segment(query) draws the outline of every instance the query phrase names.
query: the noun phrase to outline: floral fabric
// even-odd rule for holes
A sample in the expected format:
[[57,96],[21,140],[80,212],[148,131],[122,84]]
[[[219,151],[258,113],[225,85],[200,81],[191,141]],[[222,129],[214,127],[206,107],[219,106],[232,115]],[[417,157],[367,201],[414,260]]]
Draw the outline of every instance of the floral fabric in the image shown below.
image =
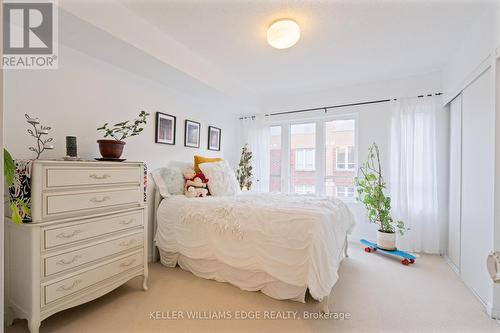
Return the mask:
[[20,199],[25,205],[31,209],[31,173],[33,160],[16,160],[14,161],[16,168],[14,179],[14,185],[9,187],[9,195],[12,201],[16,202],[16,204],[19,208],[19,212],[24,223],[28,223],[31,222],[31,214],[26,214],[18,202],[16,201]]

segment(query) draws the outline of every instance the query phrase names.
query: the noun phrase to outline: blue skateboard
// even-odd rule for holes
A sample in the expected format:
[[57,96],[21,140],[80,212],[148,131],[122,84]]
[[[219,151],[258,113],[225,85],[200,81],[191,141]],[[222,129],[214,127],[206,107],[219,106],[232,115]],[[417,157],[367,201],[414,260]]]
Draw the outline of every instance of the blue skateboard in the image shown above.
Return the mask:
[[368,247],[364,248],[365,252],[374,252],[379,251],[386,254],[402,258],[401,263],[406,266],[407,266],[414,263],[416,259],[416,257],[406,252],[398,250],[387,250],[379,248],[376,244],[371,242],[361,238],[360,242]]

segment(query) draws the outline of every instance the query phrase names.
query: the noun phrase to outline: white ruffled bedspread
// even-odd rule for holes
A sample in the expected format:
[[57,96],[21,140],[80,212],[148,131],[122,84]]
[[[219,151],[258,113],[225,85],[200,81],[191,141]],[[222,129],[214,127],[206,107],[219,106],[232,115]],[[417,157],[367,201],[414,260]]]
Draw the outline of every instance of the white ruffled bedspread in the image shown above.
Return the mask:
[[264,272],[278,280],[293,286],[308,287],[312,298],[320,300],[329,295],[338,278],[338,269],[343,257],[343,248],[346,236],[354,227],[354,219],[348,207],[342,202],[336,199],[324,197],[274,193],[248,193],[227,197],[188,198],[182,195],[165,198],[161,203],[158,210],[157,231],[155,237],[156,245],[165,252],[178,253],[188,258],[214,260],[237,269],[255,272]]

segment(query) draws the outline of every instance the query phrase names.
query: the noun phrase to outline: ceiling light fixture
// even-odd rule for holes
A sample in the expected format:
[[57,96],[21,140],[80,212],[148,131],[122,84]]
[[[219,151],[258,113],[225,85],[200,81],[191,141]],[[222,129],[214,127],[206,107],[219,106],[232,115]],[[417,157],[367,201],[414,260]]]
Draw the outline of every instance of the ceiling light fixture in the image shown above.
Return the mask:
[[281,19],[276,21],[271,24],[267,31],[267,40],[270,45],[275,48],[280,49],[286,49],[296,44],[300,38],[300,28],[298,24],[294,21],[290,19]]

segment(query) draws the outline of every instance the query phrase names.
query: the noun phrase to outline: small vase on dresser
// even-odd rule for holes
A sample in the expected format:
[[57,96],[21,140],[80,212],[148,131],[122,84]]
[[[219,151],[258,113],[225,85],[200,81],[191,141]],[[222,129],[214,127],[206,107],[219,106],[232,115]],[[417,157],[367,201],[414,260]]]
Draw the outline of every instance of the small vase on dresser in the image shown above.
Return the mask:
[[144,164],[139,162],[116,163],[110,162],[84,162],[35,160],[32,165],[31,178],[31,204],[32,222],[18,225],[8,222],[6,230],[6,264],[5,269],[7,305],[11,311],[9,320],[26,317],[31,333],[38,332],[41,321],[58,312],[98,298],[137,276],[143,276],[143,289],[147,291],[147,207],[144,201]]

